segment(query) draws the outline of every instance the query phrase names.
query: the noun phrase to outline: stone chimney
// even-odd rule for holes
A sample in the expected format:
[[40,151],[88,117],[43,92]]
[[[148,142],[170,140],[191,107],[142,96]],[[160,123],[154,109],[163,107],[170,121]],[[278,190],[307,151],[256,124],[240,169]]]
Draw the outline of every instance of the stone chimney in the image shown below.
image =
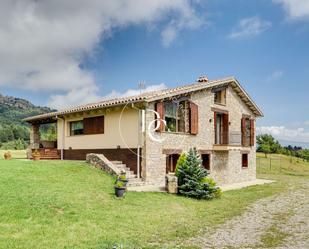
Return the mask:
[[208,82],[208,77],[206,76],[201,76],[197,79],[197,83],[198,81],[199,83],[202,82]]

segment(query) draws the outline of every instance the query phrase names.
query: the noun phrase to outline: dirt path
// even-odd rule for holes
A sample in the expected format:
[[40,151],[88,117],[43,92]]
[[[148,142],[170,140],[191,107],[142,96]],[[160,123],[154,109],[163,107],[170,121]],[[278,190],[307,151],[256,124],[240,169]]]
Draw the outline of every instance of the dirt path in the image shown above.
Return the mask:
[[261,200],[250,206],[244,214],[225,223],[221,227],[210,234],[196,238],[190,240],[188,244],[197,246],[203,248],[227,249],[238,248],[270,248],[283,249],[287,248],[304,249],[309,249],[309,179],[304,179],[300,182],[302,187],[295,190],[291,189],[283,194],[266,198]]

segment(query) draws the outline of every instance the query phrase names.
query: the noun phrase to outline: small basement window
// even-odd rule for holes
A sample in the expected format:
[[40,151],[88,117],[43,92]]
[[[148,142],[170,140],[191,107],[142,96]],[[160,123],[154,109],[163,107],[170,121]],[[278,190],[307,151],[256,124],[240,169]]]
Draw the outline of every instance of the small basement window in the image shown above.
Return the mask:
[[167,175],[169,173],[174,173],[176,169],[177,162],[180,156],[179,154],[171,154],[166,156],[166,171]]
[[242,168],[248,168],[248,154],[242,154]]
[[208,154],[202,154],[201,157],[202,161],[202,165],[205,169],[210,170],[210,155]]
[[80,135],[84,134],[84,127],[83,120],[79,120],[81,121],[76,121],[70,122],[70,135],[72,136],[76,135]]

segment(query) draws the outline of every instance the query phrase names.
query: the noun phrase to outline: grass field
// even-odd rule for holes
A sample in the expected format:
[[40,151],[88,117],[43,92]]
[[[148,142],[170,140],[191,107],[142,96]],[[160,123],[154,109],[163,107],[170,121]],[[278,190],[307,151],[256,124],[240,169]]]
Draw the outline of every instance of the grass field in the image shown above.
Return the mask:
[[226,220],[242,213],[248,205],[261,198],[275,194],[285,190],[286,186],[286,179],[297,176],[274,174],[265,171],[261,176],[268,178],[274,177],[279,181],[270,185],[249,187],[241,190],[225,192],[221,199],[210,201],[198,201],[164,193],[139,193],[129,192],[124,199],[115,199],[113,192],[113,178],[101,171],[81,162],[41,161],[14,160],[8,161],[0,160],[0,248],[110,248],[114,245],[123,245],[123,248],[160,248],[167,243],[171,249],[181,241],[197,235],[206,228],[211,229],[218,226]]

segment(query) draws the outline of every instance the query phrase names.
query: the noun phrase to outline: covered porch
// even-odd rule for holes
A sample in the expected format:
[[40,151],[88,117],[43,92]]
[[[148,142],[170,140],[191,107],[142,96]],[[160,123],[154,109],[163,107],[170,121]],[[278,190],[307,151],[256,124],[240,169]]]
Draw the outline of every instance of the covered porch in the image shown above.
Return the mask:
[[57,134],[56,125],[55,128],[55,135],[50,137],[42,137],[41,134],[42,127],[46,126],[45,127],[45,132],[47,128],[49,123],[54,125],[57,123],[57,119],[53,119],[49,118],[51,119],[37,120],[39,121],[30,122],[30,144],[28,150],[27,156],[30,160],[32,157],[32,153],[37,150],[40,154],[41,159],[61,159],[61,151],[57,149]]

